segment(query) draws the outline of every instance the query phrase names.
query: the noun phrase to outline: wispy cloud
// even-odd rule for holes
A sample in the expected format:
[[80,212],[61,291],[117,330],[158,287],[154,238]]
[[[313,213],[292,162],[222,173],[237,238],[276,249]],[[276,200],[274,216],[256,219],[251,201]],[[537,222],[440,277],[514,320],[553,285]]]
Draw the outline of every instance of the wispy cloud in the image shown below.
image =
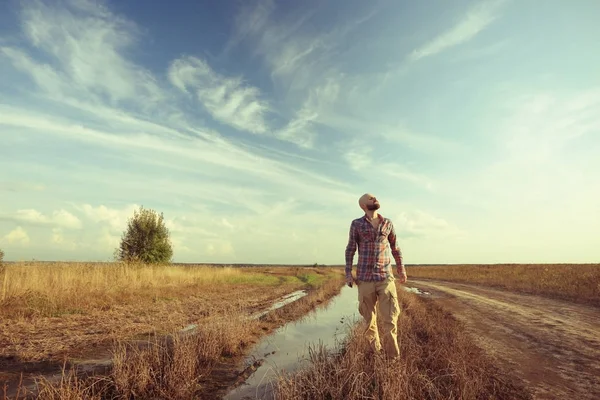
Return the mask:
[[[113,14],[99,3],[83,0],[79,0],[62,3],[65,7],[57,7],[37,0],[33,0],[23,4],[21,15],[23,30],[32,45],[52,58],[52,62],[37,68],[35,74],[36,81],[52,95],[72,95],[82,91],[97,98],[104,98],[114,104],[126,101],[135,101],[139,104],[157,102],[161,97],[161,91],[150,72],[129,61],[124,55],[136,42],[139,32],[137,26],[130,21]],[[26,69],[32,70],[34,66],[28,58],[15,49],[9,50],[9,56],[17,61]]]
[[[130,130],[134,124],[137,131],[174,135],[190,135],[192,131],[197,132],[199,119],[179,107],[181,92],[192,93],[207,113],[217,121],[243,131],[268,135],[307,148],[313,145],[316,133],[303,127],[302,121],[306,119],[306,113],[295,114],[283,127],[277,127],[266,118],[273,111],[259,88],[248,83],[240,76],[229,76],[214,71],[206,61],[196,57],[188,56],[177,59],[171,63],[165,80],[170,82],[172,86],[161,85],[161,79],[128,58],[127,50],[138,43],[139,29],[134,23],[112,13],[100,5],[86,0],[80,0],[59,6],[52,6],[36,1],[28,2],[21,13],[23,28],[30,43],[42,52],[29,53],[19,48],[4,46],[0,48],[0,55],[31,79],[46,97],[71,109],[77,109],[86,114],[86,119],[102,118],[118,129],[126,125]],[[201,138],[212,140],[220,135],[204,130]],[[50,58],[51,62],[46,62],[40,54]]]
[[303,8],[301,12],[296,10],[290,13],[276,13],[277,8],[273,0],[258,0],[245,3],[238,11],[235,21],[234,31],[226,51],[230,51],[242,42],[250,43],[255,54],[263,57],[271,72],[271,76],[283,89],[303,92],[306,87],[312,87],[312,83],[320,81],[333,71],[337,71],[335,59],[339,47],[345,43],[344,38],[369,20],[377,13],[377,9],[371,6],[364,12],[358,9],[357,16],[347,18],[342,22],[337,21],[321,32],[304,28],[318,13],[318,9],[314,7]]
[[195,57],[185,57],[174,61],[169,68],[169,79],[173,85],[183,91],[194,91],[198,99],[210,114],[219,122],[232,126],[237,129],[254,133],[264,133],[268,131],[265,114],[269,112],[270,107],[266,101],[261,99],[260,90],[253,86],[245,84],[241,77],[226,77],[216,72],[204,61]]
[[534,163],[552,162],[554,158],[561,155],[563,148],[573,141],[594,133],[600,132],[600,87],[592,87],[585,90],[562,95],[549,91],[537,92],[511,96],[504,101],[509,111],[502,124],[497,127],[502,130],[501,143],[508,151],[508,155],[514,160],[522,161],[529,164]]
[[415,172],[406,166],[395,162],[386,162],[377,157],[377,152],[371,144],[366,140],[353,139],[348,143],[342,146],[343,156],[349,166],[356,174],[372,181],[377,181],[382,180],[389,183],[398,180],[412,184],[430,190],[434,190],[434,183],[432,179],[421,173]]
[[461,19],[453,27],[431,40],[412,52],[408,57],[409,61],[417,61],[426,57],[429,57],[466,42],[474,38],[498,18],[500,9],[506,0],[490,0],[482,3],[478,3],[471,7]]
[[0,106],[0,125],[8,126],[54,136],[111,149],[117,154],[126,153],[128,158],[136,155],[150,163],[153,159],[162,160],[166,158],[179,161],[172,168],[179,168],[183,165],[193,163],[193,170],[198,171],[201,167],[205,174],[213,175],[221,180],[231,179],[239,184],[251,177],[260,178],[264,184],[282,185],[283,188],[308,188],[334,192],[344,189],[347,185],[335,181],[330,178],[290,165],[251,153],[227,142],[217,142],[213,144],[190,140],[167,140],[154,136],[134,133],[117,135],[81,126],[53,116],[20,111],[13,108]]

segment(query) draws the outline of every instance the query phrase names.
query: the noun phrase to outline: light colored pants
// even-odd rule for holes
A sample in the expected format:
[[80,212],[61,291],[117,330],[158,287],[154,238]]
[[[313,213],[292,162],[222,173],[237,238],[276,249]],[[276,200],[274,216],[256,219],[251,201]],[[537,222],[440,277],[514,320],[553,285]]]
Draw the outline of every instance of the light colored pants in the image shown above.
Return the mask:
[[400,309],[397,297],[396,287],[394,278],[392,276],[387,280],[378,282],[358,281],[357,283],[358,289],[359,311],[366,323],[367,327],[365,333],[368,341],[374,351],[379,352],[382,348],[379,337],[377,322],[377,310],[382,320],[383,330],[382,334],[383,342],[383,347],[387,356],[391,358],[399,356],[399,348],[397,338],[397,320],[400,314]]

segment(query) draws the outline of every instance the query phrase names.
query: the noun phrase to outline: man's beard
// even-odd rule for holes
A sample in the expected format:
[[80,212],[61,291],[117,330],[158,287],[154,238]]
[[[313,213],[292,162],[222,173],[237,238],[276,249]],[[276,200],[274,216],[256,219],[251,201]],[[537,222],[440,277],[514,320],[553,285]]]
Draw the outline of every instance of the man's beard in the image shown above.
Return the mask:
[[367,209],[371,211],[378,210],[380,208],[380,204],[378,203],[376,203],[372,205],[368,205],[367,208]]

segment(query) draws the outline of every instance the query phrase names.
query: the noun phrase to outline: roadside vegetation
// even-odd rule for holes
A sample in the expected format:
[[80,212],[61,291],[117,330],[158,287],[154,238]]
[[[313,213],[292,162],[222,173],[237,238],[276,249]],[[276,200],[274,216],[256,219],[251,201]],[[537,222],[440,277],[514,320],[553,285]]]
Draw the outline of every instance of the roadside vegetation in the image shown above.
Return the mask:
[[398,323],[398,336],[402,356],[396,361],[385,360],[383,356],[371,356],[369,346],[361,334],[362,324],[355,325],[336,352],[317,345],[311,347],[309,362],[307,366],[293,373],[281,374],[275,386],[275,394],[277,399],[304,399],[308,400],[341,399],[349,400],[360,399],[437,399],[441,400],[462,399],[532,399],[522,382],[498,369],[480,348],[475,345],[459,322],[431,300],[399,290],[398,295],[402,310]]
[[409,279],[430,279],[484,285],[518,292],[544,296],[600,306],[600,264],[501,264],[497,265],[454,265],[432,266],[408,266]]
[[[0,371],[0,381],[9,381],[13,390],[21,372],[28,370],[31,378],[38,373],[63,375],[57,383],[44,378],[39,381],[38,399],[95,398],[206,398],[207,393],[214,393],[233,383],[236,376],[230,375],[249,346],[285,323],[301,317],[316,306],[323,304],[339,292],[343,284],[343,271],[337,268],[265,267],[245,268],[194,266],[77,263],[37,264],[8,264],[2,276],[5,288],[0,306],[0,359],[5,360]],[[74,373],[75,360],[98,359],[109,359],[110,368],[97,377],[83,377]],[[295,302],[255,319],[252,315],[269,307],[272,302],[284,295],[299,289],[307,290],[308,294]],[[184,336],[180,330],[194,323],[194,335]],[[223,369],[230,373],[223,377]]]

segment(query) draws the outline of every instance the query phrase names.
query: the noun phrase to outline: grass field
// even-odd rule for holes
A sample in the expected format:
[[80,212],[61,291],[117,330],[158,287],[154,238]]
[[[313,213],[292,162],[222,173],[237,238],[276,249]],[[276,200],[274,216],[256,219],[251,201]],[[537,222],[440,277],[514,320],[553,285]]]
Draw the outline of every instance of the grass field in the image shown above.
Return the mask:
[[[213,375],[215,364],[234,363],[251,344],[286,322],[299,317],[338,293],[343,283],[342,270],[333,268],[267,267],[237,268],[222,266],[130,266],[118,264],[68,263],[5,264],[0,276],[0,381],[15,383],[20,372],[36,370],[40,373],[60,372],[60,366],[69,360],[107,357],[112,360],[113,366],[108,376],[89,386],[87,381],[76,380],[66,371],[64,381],[57,386],[48,382],[42,385],[38,398],[86,398],[83,394],[95,393],[90,398],[125,398],[134,393],[140,398],[162,397],[183,398],[217,388],[227,381]],[[307,296],[258,320],[247,318],[256,312],[265,309],[283,295],[299,289],[308,290]],[[196,335],[191,338],[178,338],[176,332],[190,324],[197,324]],[[164,341],[166,337],[175,338],[168,346]]]
[[0,317],[27,317],[40,316],[44,317],[59,316],[63,314],[84,313],[97,309],[106,310],[118,305],[146,303],[164,299],[171,299],[188,296],[219,285],[239,286],[237,290],[253,286],[263,287],[294,288],[309,285],[318,285],[323,274],[313,272],[318,269],[306,270],[292,267],[270,268],[236,268],[224,266],[215,267],[203,266],[140,266],[119,264],[69,263],[20,263],[6,265],[0,273]]
[[417,279],[422,278],[485,285],[525,293],[540,295],[588,304],[600,305],[600,264],[509,264],[505,265],[454,265],[432,266],[413,266],[407,267],[409,279]]
[[[316,306],[323,305],[339,291],[343,283],[343,267],[242,267],[176,265],[151,267],[85,263],[29,264],[8,264],[0,272],[0,359],[4,361],[0,378],[14,383],[19,372],[34,365],[46,365],[44,372],[58,368],[67,359],[93,357],[108,351],[113,366],[103,376],[78,378],[67,369],[60,382],[40,381],[38,399],[219,398],[227,384],[234,382],[236,364],[251,345],[283,324],[301,317]],[[400,290],[398,294],[403,310],[398,324],[402,358],[394,363],[368,356],[368,349],[355,326],[343,344],[341,354],[332,354],[317,346],[313,347],[310,368],[291,375],[283,375],[278,382],[278,399],[323,399],[395,398],[436,399],[523,399],[531,398],[521,384],[498,369],[472,341],[458,322],[434,302]],[[474,283],[592,303],[598,294],[599,266],[508,265],[504,266],[411,266],[407,267],[409,279],[424,278]],[[265,309],[283,295],[299,289],[309,289],[309,295],[258,320],[249,320],[247,316]],[[175,332],[192,323],[198,325],[194,336],[180,336]],[[143,339],[144,346],[129,339]]]

